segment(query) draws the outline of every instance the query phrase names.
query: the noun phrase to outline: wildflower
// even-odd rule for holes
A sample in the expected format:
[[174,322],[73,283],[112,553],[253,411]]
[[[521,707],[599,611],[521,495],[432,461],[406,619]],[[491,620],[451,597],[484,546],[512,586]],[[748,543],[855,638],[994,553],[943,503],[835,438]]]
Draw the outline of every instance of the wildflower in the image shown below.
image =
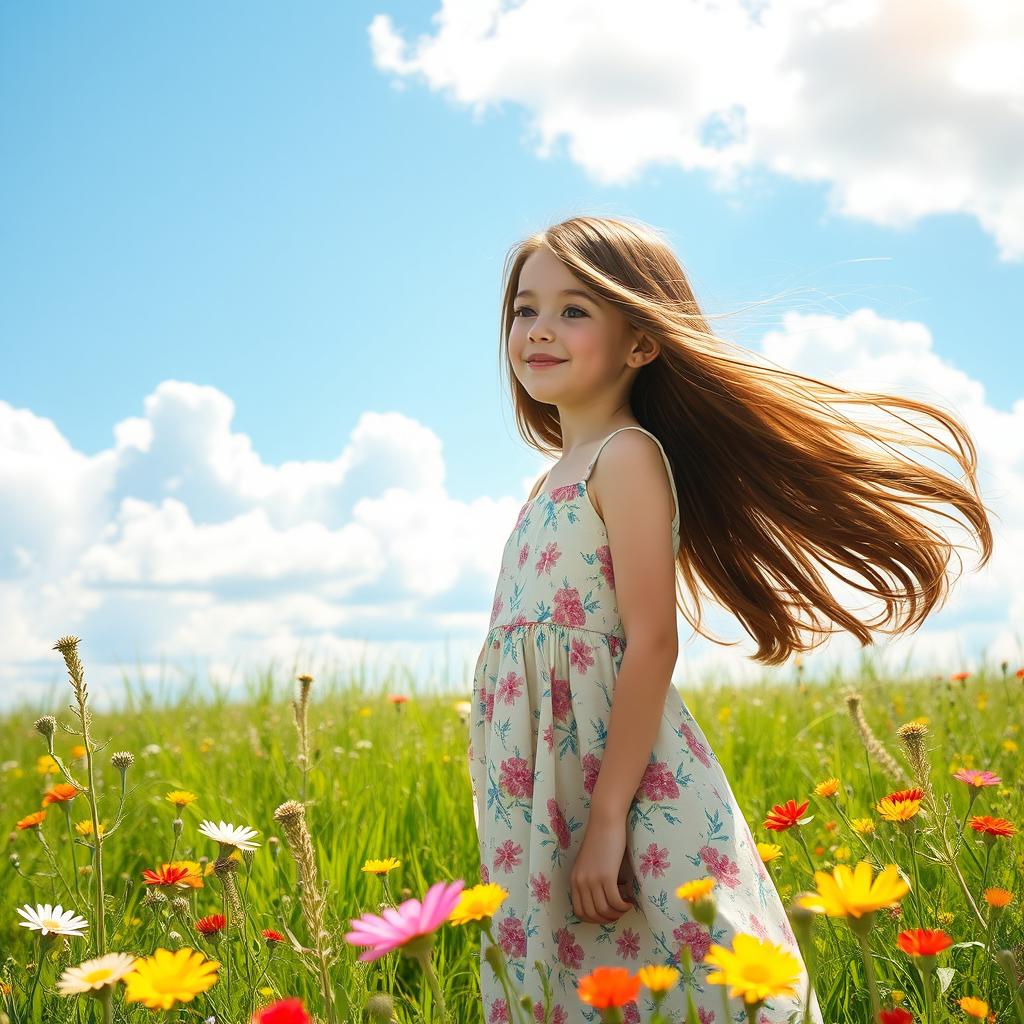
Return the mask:
[[880,1011],[879,1016],[880,1024],[912,1024],[913,1018],[912,1014],[905,1009],[896,1006],[896,1008]]
[[938,912],[936,916],[939,923],[943,925],[950,925],[954,922],[955,916],[952,912],[943,910]]
[[306,1011],[302,1000],[297,997],[290,997],[268,1005],[255,1013],[252,1018],[252,1024],[311,1024],[311,1018]]
[[746,1003],[756,1003],[775,996],[797,996],[795,985],[801,975],[801,965],[797,957],[777,944],[743,933],[735,934],[732,950],[717,944],[712,944],[703,962],[720,970],[707,974],[707,983],[730,985],[729,997],[742,996]]
[[82,936],[84,931],[88,926],[88,922],[71,910],[65,911],[61,905],[53,906],[48,903],[41,905],[37,904],[34,908],[29,904],[17,909],[17,913],[25,919],[18,924],[33,930],[39,930],[43,936],[50,934],[68,936]]
[[992,772],[987,770],[970,769],[964,768],[954,773],[952,777],[972,787],[983,787],[1000,784],[1002,780],[999,776]]
[[502,903],[509,895],[508,891],[497,883],[481,883],[463,891],[459,896],[459,900],[449,917],[449,921],[454,924],[464,924],[471,920],[481,920],[492,917]]
[[183,860],[170,862],[167,866],[171,868],[180,868],[184,869],[186,873],[182,876],[178,884],[183,888],[187,887],[200,888],[204,886],[202,870],[197,861]]
[[396,706],[396,710],[400,710],[400,705],[408,701],[408,696],[397,694],[389,694],[387,698],[392,704]]
[[453,706],[455,711],[459,714],[460,718],[464,721],[472,711],[472,702],[464,700],[456,702]]
[[969,822],[970,827],[975,831],[983,834],[986,839],[991,842],[998,837],[1010,837],[1017,833],[1015,826],[1005,818],[1001,818],[982,815],[972,817]]
[[782,856],[782,849],[778,844],[759,842],[756,843],[757,851],[763,863],[767,864],[776,859]]
[[181,811],[183,808],[196,801],[199,798],[195,794],[189,791],[182,791],[177,790],[168,792],[165,796],[165,799],[173,804],[178,811]]
[[913,788],[891,793],[878,802],[876,809],[883,819],[895,823],[902,823],[908,821],[918,814],[924,795],[923,789]]
[[637,970],[637,977],[651,992],[666,992],[676,985],[681,973],[675,968],[664,965],[647,965]]
[[[75,823],[74,827],[77,834],[84,836],[93,834],[93,823],[91,819],[84,819]],[[99,828],[100,833],[102,836],[105,832],[105,823],[101,822]]]
[[52,737],[56,730],[56,718],[51,715],[46,715],[37,719],[34,724],[34,728],[44,737],[48,739]]
[[142,873],[146,885],[157,886],[178,887],[184,878],[189,875],[189,868],[181,866],[175,867],[165,863],[156,870],[144,869]]
[[126,990],[125,1002],[141,1002],[150,1009],[170,1010],[178,1003],[190,1002],[197,994],[207,991],[217,980],[218,962],[205,959],[202,953],[187,947],[172,952],[162,947],[156,949],[151,957],[137,959],[134,970],[125,977]]
[[221,914],[213,914],[198,919],[195,923],[196,931],[205,936],[215,935],[226,927],[226,917]]
[[636,1000],[641,983],[639,978],[630,974],[628,968],[599,966],[589,974],[579,979],[577,990],[579,997],[584,1003],[599,1009],[622,1006]]
[[809,806],[809,800],[798,805],[795,800],[791,799],[783,805],[775,804],[763,823],[765,828],[774,831],[784,831],[800,823],[800,819]]
[[839,779],[834,777],[825,780],[814,787],[813,791],[816,795],[824,797],[832,797],[838,792],[840,784]]
[[365,861],[361,869],[363,872],[372,873],[380,877],[386,875],[395,868],[401,865],[401,861],[393,857],[384,859],[369,859]]
[[899,876],[897,864],[889,864],[873,880],[871,863],[861,860],[853,870],[846,864],[836,865],[831,874],[820,870],[814,873],[818,892],[800,899],[800,906],[832,916],[859,918],[876,910],[893,906],[909,891],[909,885]]
[[991,887],[985,889],[983,894],[986,901],[991,907],[1001,909],[1010,903],[1015,896],[1011,891],[998,887]]
[[72,759],[77,760],[85,758],[87,753],[86,747],[81,744],[76,744],[71,747],[70,755]]
[[850,855],[850,850],[848,846],[842,845],[835,848],[833,852],[833,856],[836,861],[845,861],[849,859]]
[[969,1016],[979,1019],[984,1019],[988,1013],[988,1004],[982,999],[970,996],[960,997],[958,1001],[960,1008]]
[[875,832],[875,826],[872,818],[858,818],[850,820],[850,825],[853,831],[858,834],[863,835],[869,834]]
[[111,764],[123,774],[134,764],[134,755],[128,751],[121,751],[111,754]]
[[36,770],[41,774],[54,774],[59,773],[60,769],[55,759],[49,754],[38,756],[36,764]]
[[219,825],[210,820],[204,820],[199,826],[199,831],[203,834],[224,846],[234,847],[243,851],[256,849],[260,845],[251,838],[258,834],[258,830],[247,826],[237,826],[225,823],[222,819]]
[[677,887],[676,892],[677,897],[689,901],[693,917],[700,923],[711,929],[717,911],[716,902],[712,892],[715,885],[715,879],[706,877],[700,879],[692,880]]
[[66,783],[58,783],[46,791],[43,796],[42,802],[43,806],[47,806],[51,804],[68,802],[72,800],[77,796],[79,792],[78,788],[73,785]]
[[42,810],[31,813],[19,820],[16,824],[17,830],[25,830],[39,827],[46,816],[46,810]]
[[285,941],[285,936],[273,929],[263,929],[261,933],[262,936],[269,946],[273,946],[275,943],[279,943]]
[[963,682],[970,677],[970,672],[962,671],[951,674],[949,678],[952,681],[959,681]]
[[916,957],[934,957],[940,952],[948,948],[952,943],[951,937],[940,929],[926,929],[919,928],[900,932],[897,936],[897,944],[902,951]]
[[350,920],[353,930],[345,934],[344,939],[351,944],[371,947],[359,955],[358,961],[375,960],[421,936],[430,935],[445,922],[458,902],[465,881],[458,879],[450,883],[439,882],[429,887],[422,901],[414,898],[406,900],[396,908],[389,908],[387,919],[374,914],[364,913],[360,918]]
[[79,965],[65,969],[57,983],[57,990],[62,996],[99,991],[108,986],[113,986],[132,970],[136,959],[134,956],[121,952],[115,952],[83,962]]

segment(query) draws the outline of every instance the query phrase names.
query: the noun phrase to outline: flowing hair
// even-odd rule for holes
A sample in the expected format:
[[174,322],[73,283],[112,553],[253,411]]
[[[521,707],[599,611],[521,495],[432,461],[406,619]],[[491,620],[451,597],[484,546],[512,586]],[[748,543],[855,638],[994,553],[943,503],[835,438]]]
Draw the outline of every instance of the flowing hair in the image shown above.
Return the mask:
[[[823,644],[831,633],[848,629],[865,647],[873,642],[871,631],[893,634],[915,630],[948,593],[947,566],[954,544],[913,514],[942,501],[955,506],[973,527],[981,544],[980,569],[992,555],[992,531],[976,482],[977,454],[968,431],[955,414],[902,396],[850,390],[743,356],[747,350],[713,333],[671,248],[649,224],[617,218],[578,215],[525,238],[510,250],[504,267],[500,353],[510,384],[518,430],[530,447],[549,455],[563,448],[557,406],[535,401],[512,372],[507,345],[522,265],[530,254],[546,245],[578,279],[625,315],[626,321],[660,344],[660,354],[637,372],[629,399],[634,417],[661,440],[673,470],[679,504],[680,548],[677,558],[676,605],[700,636],[730,647],[701,629],[701,588],[738,618],[758,646],[754,659],[770,666]],[[873,619],[861,621],[834,599],[815,563],[864,593],[883,600],[885,608]],[[966,474],[968,487],[897,452],[888,444],[929,447],[952,457]],[[840,405],[884,407],[908,429],[888,429],[847,418]],[[948,444],[893,410],[920,413],[946,427],[954,441]],[[863,584],[834,571],[831,564],[855,570]],[[694,598],[696,620],[687,612],[686,592]]]

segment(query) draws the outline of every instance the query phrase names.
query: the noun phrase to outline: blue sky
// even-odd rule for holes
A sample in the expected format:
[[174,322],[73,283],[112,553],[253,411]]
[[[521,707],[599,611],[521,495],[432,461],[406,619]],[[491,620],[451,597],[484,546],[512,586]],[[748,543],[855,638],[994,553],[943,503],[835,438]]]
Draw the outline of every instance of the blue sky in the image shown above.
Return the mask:
[[[191,527],[231,523],[260,500],[187,489],[204,442],[169,444],[146,485],[102,476],[118,423],[146,420],[145,401],[167,381],[215,389],[233,403],[228,434],[247,436],[261,465],[330,464],[346,451],[366,414],[397,414],[413,433],[408,450],[394,432],[351,482],[368,495],[403,485],[402,453],[423,443],[436,463],[425,485],[493,525],[444,590],[427,587],[429,607],[414,626],[397,613],[389,619],[410,649],[443,632],[471,653],[485,629],[501,540],[542,460],[517,437],[497,364],[498,294],[504,253],[520,236],[578,212],[638,217],[666,231],[707,310],[724,311],[781,294],[732,327],[731,338],[760,349],[787,311],[840,323],[857,310],[871,310],[894,339],[908,323],[928,334],[927,366],[909,382],[960,405],[995,446],[1021,423],[1022,337],[1016,308],[1024,291],[1024,232],[1007,131],[1019,83],[1010,73],[964,87],[962,74],[933,81],[934,63],[908,53],[903,81],[922,86],[912,102],[851,88],[844,60],[822,65],[820,54],[882,52],[889,37],[885,24],[834,29],[825,41],[809,39],[781,15],[771,31],[780,67],[798,63],[822,86],[777,124],[757,104],[761,83],[730,84],[712,118],[688,98],[675,108],[637,68],[667,61],[656,31],[611,4],[584,32],[573,3],[511,4],[376,4],[7,5],[0,10],[0,182],[3,197],[0,407],[33,415],[1,431],[0,496],[31,505],[33,472],[53,475],[62,457],[100,473],[110,501],[85,526],[58,501],[46,522],[79,539],[56,554],[16,510],[2,514],[0,578],[11,606],[30,604],[43,637],[90,629],[103,666],[137,659],[153,665],[187,636],[218,665],[232,658],[158,606],[146,628],[128,632],[111,593],[131,604],[127,578],[172,604],[177,584],[145,576],[153,554],[138,540],[135,567],[112,586],[113,555],[95,547],[126,540],[125,498],[154,508],[165,494],[186,493]],[[384,547],[360,594],[378,608],[394,601],[431,566],[395,569]],[[664,29],[691,65],[677,86],[707,95],[722,87],[693,55],[681,20]],[[7,663],[8,676],[40,684],[54,674],[26,640]],[[702,23],[724,68],[742,56],[761,26],[732,44],[726,26]],[[998,451],[991,484],[1015,495],[1023,462],[1020,449]],[[311,510],[309,521],[340,531],[358,495]],[[247,595],[245,577],[231,574],[205,592],[222,608]],[[328,618],[308,631],[336,655],[346,627]],[[81,599],[65,607],[37,595],[43,585],[82,587]],[[298,611],[271,654],[286,651],[317,613]],[[183,437],[197,400],[178,393],[170,417]],[[716,132],[746,137],[727,160],[708,147]],[[272,534],[302,523],[279,510],[268,514]],[[837,375],[850,367],[848,350],[817,368]],[[991,620],[979,646],[1009,634]],[[966,155],[954,181],[944,173],[956,154]],[[26,429],[48,439],[25,448]],[[662,126],[679,124],[676,145]]]

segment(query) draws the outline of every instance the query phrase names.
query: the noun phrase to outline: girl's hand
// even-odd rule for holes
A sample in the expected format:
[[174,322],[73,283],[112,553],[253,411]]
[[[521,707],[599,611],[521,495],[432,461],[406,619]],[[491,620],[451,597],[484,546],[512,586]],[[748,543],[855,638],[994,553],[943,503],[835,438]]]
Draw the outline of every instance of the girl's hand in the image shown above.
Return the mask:
[[591,817],[570,875],[573,911],[580,919],[589,923],[611,924],[636,905],[632,898],[627,896],[629,871],[626,852],[626,820],[606,821]]

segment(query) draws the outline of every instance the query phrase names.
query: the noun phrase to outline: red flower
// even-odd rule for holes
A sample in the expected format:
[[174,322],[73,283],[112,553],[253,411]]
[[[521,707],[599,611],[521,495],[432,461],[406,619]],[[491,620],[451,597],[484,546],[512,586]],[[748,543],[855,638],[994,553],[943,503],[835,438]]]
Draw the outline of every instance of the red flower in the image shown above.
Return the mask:
[[902,951],[917,957],[934,956],[949,947],[952,943],[951,937],[940,929],[926,929],[918,928],[900,932],[897,937],[897,944]]
[[889,794],[884,798],[895,803],[899,802],[915,800],[920,801],[924,799],[924,791],[919,788],[912,788],[910,789],[896,791]]
[[44,807],[54,803],[64,803],[74,799],[77,795],[79,791],[75,786],[65,783],[58,783],[44,793],[42,801]]
[[1015,834],[1017,830],[1013,824],[1005,818],[993,817],[985,815],[971,817],[969,823],[971,828],[977,832],[1000,837],[1009,837]]
[[275,930],[271,929],[264,929],[261,934],[268,944],[271,944],[284,941],[284,936]]
[[157,886],[177,886],[189,873],[189,868],[181,866],[174,866],[165,863],[155,871],[146,868],[142,873],[146,884]]
[[198,919],[195,923],[196,930],[201,934],[207,936],[214,935],[223,929],[226,925],[226,919],[224,915],[220,914],[214,914]]
[[809,800],[798,805],[795,800],[791,799],[784,805],[775,804],[763,823],[765,828],[774,831],[785,831],[797,824],[809,805]]
[[879,1018],[880,1024],[911,1024],[913,1018],[911,1013],[905,1009],[899,1007],[891,1009],[879,1011]]
[[297,997],[290,997],[268,1005],[254,1014],[252,1018],[252,1024],[312,1024],[311,1019],[304,1007],[301,999]]

